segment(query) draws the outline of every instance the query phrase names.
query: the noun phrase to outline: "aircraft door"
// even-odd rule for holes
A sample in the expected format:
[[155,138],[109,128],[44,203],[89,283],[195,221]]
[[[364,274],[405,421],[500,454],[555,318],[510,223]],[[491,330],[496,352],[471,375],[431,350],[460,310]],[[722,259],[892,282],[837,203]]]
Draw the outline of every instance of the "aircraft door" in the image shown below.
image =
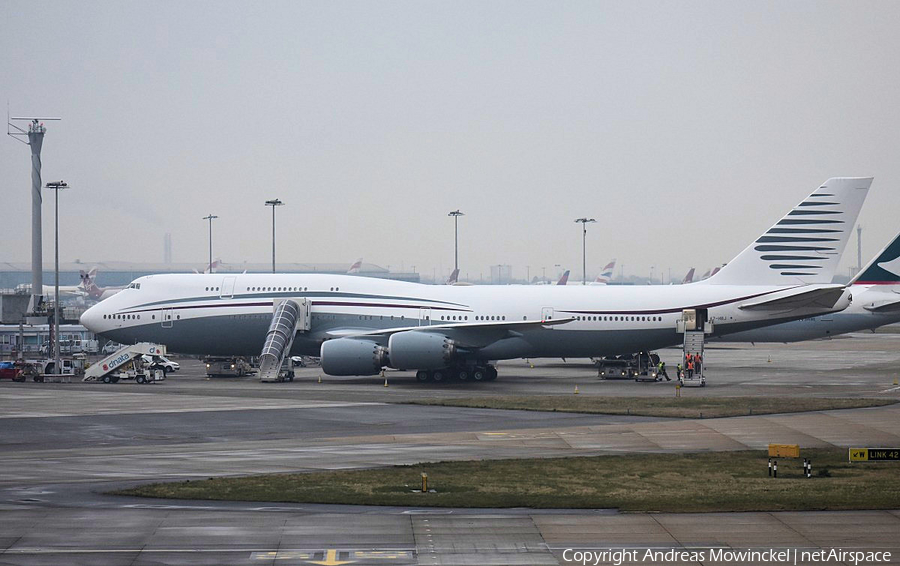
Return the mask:
[[552,320],[554,316],[554,311],[553,307],[543,307],[541,313],[541,320],[544,321]]
[[430,326],[431,324],[432,309],[428,308],[419,308],[419,326]]
[[220,298],[232,298],[234,290],[236,278],[237,277],[231,276],[224,278],[221,285]]

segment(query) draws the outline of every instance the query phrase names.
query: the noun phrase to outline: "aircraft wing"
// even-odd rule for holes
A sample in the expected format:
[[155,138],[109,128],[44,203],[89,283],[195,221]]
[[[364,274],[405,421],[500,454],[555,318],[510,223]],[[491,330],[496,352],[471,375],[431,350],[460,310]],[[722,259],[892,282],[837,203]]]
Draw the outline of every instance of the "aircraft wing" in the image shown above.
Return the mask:
[[491,321],[415,326],[373,330],[369,329],[336,329],[327,333],[334,337],[366,337],[375,339],[379,343],[386,342],[392,334],[409,331],[436,333],[441,334],[458,342],[461,346],[472,347],[483,347],[504,338],[520,335],[520,331],[531,328],[551,326],[565,324],[576,319],[570,317],[547,320],[519,321]]
[[829,310],[840,300],[845,291],[845,287],[841,285],[818,285],[811,288],[805,286],[796,288],[761,299],[740,304],[739,309],[765,311],[787,311],[803,309],[814,309]]

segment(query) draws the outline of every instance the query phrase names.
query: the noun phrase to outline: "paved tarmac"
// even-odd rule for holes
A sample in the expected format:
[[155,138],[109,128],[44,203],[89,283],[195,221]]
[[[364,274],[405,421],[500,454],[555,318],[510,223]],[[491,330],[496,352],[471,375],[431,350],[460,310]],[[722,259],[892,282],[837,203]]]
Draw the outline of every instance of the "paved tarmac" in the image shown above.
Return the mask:
[[[600,381],[586,360],[501,363],[499,380],[491,383],[418,384],[410,373],[388,372],[388,388],[380,378],[322,380],[318,368],[301,369],[294,383],[262,384],[252,378],[204,378],[200,362],[181,359],[183,370],[160,384],[0,384],[0,564],[246,564],[566,564],[566,549],[637,548],[889,548],[900,558],[900,513],[880,511],[851,512],[622,515],[612,510],[441,510],[371,507],[147,500],[103,495],[110,489],[151,481],[260,473],[370,467],[438,460],[588,455],[629,452],[666,452],[760,448],[771,442],[798,443],[805,447],[865,445],[900,446],[900,406],[812,413],[692,420],[488,410],[394,404],[415,398],[506,394],[571,394],[577,384],[582,395],[672,395],[672,384]],[[685,390],[685,395],[761,395],[899,398],[900,386],[892,385],[900,363],[900,334],[863,334],[848,338],[793,345],[717,345],[707,353],[708,388]],[[664,359],[674,366],[677,351],[663,351]]]

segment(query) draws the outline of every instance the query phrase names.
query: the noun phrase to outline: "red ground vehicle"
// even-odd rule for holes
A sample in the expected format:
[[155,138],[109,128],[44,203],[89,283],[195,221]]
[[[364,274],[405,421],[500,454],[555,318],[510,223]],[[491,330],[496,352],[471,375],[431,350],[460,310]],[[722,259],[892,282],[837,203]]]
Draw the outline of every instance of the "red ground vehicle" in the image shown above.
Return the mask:
[[10,379],[14,381],[23,382],[25,381],[25,375],[18,363],[5,361],[0,363],[0,379]]

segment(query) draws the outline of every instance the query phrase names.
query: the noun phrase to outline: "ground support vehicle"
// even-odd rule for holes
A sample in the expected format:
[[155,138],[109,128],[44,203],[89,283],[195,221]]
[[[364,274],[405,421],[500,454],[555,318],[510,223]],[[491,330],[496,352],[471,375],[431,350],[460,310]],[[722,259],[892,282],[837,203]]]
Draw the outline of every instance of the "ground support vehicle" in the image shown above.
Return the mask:
[[249,363],[242,357],[223,357],[207,356],[204,360],[206,367],[206,372],[207,376],[234,376],[241,377],[252,374],[255,371]]
[[594,358],[593,361],[598,369],[598,377],[602,379],[630,379],[635,369],[634,368],[632,360],[624,357],[607,357],[605,358]]
[[24,382],[26,378],[24,370],[24,362],[17,362],[5,361],[0,363],[0,379],[10,379],[17,382]]
[[164,357],[166,352],[164,346],[144,342],[122,347],[118,351],[94,364],[86,369],[83,381],[102,381],[106,383],[115,383],[122,379],[132,379],[141,384],[165,380],[166,372],[164,365],[155,362],[145,363],[142,356],[159,356]]

